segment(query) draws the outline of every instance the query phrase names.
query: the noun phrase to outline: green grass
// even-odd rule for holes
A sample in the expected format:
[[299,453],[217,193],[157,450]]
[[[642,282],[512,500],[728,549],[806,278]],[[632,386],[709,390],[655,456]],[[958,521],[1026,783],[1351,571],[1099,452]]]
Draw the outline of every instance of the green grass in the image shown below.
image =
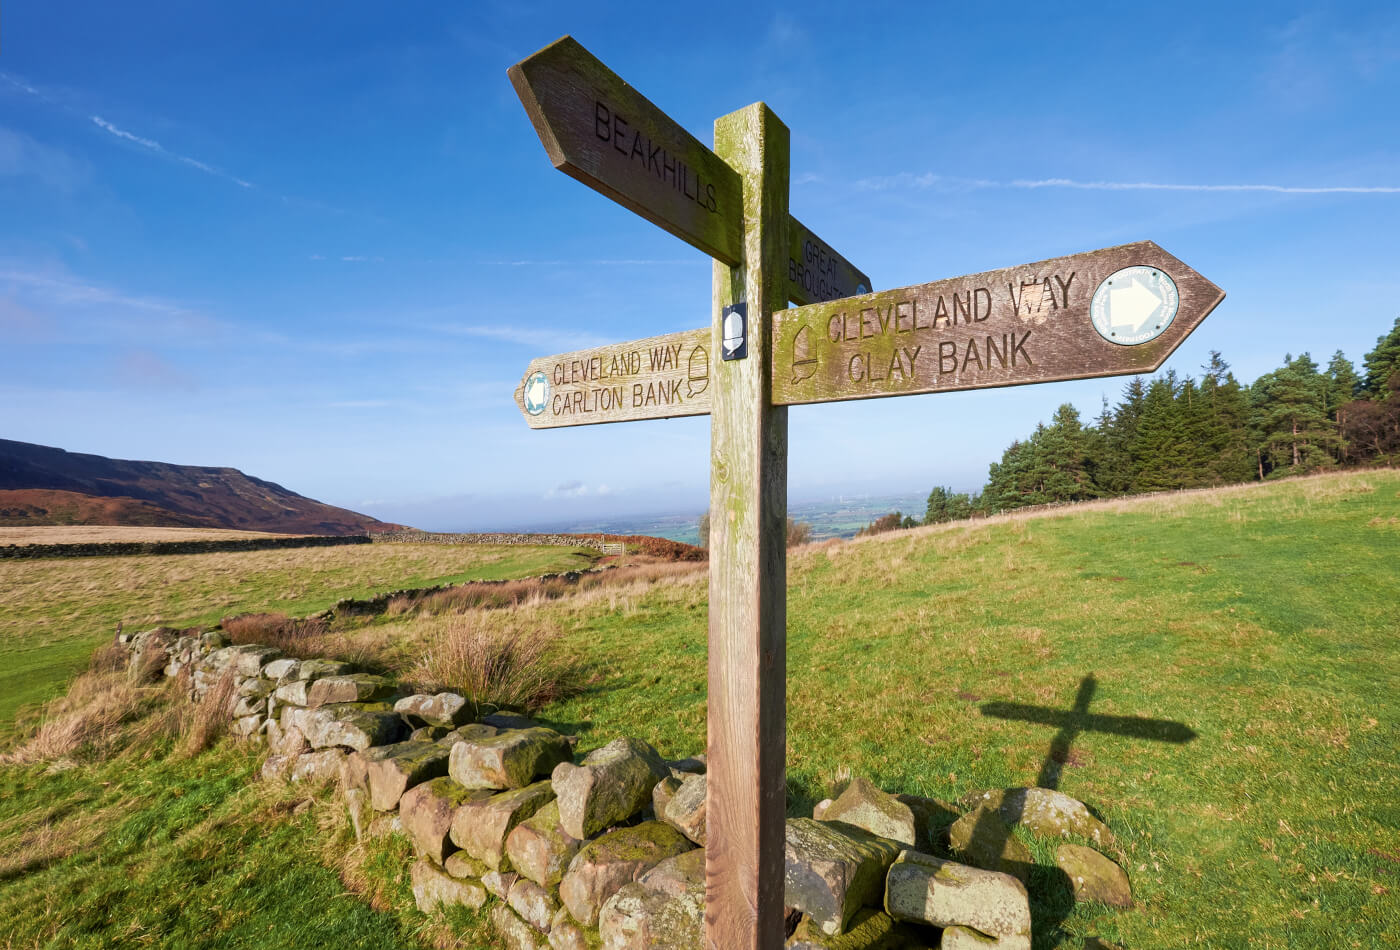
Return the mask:
[[540,546],[458,546],[423,544],[376,544],[338,547],[187,555],[0,561],[0,733],[4,732],[19,707],[50,698],[84,664],[94,647],[111,638],[118,621],[130,632],[165,624],[181,627],[215,623],[223,616],[242,612],[271,610],[301,615],[318,611],[345,597],[365,597],[390,590],[472,580],[515,578],[590,566],[597,555],[586,549]]
[[[4,947],[103,948],[123,945],[179,948],[432,947],[427,919],[415,910],[407,882],[408,846],[401,838],[375,845],[365,859],[386,884],[379,901],[390,913],[381,913],[349,891],[336,871],[327,866],[327,849],[357,850],[345,826],[329,793],[251,785],[258,761],[252,750],[225,744],[192,760],[170,755],[124,755],[107,762],[47,774],[42,766],[0,768],[0,920],[5,921],[0,942]],[[294,806],[315,796],[316,808],[294,815]]]
[[[1197,735],[1187,743],[1160,742],[1151,728],[1127,735],[1080,731],[1058,767],[1058,787],[1095,807],[1118,836],[1138,904],[1131,912],[1041,900],[1036,907],[1036,946],[1076,948],[1082,935],[1096,934],[1130,947],[1400,947],[1400,472],[1376,471],[1091,506],[823,544],[792,552],[789,564],[788,697],[789,812],[803,815],[846,774],[864,775],[886,788],[951,799],[985,788],[1033,783],[1046,764],[1055,728],[983,714],[994,701],[1070,711],[1087,676],[1096,682],[1088,713],[1185,724]],[[222,746],[191,761],[137,753],[51,775],[36,767],[0,766],[0,855],[33,853],[35,864],[10,874],[0,857],[0,920],[12,921],[10,945],[413,946],[432,938],[406,894],[404,842],[394,835],[359,856],[353,888],[341,885],[337,852],[352,852],[334,802],[291,816],[288,794],[244,785],[255,762],[248,751]],[[671,757],[701,751],[705,735],[706,602],[703,574],[473,615],[476,624],[553,630],[596,677],[586,693],[543,709],[542,718],[583,736],[581,752],[624,734],[646,738]],[[408,644],[428,643],[451,619],[398,617],[359,631]],[[468,946],[485,942],[478,920],[458,920]],[[45,824],[59,828],[50,847],[23,837]],[[1039,863],[1053,863],[1053,847],[1025,837]],[[65,857],[61,840],[86,841],[96,827],[106,831]],[[369,889],[386,915],[345,893]]]
[[[1225,946],[1400,947],[1400,536],[1400,472],[1380,471],[1110,504],[1045,515],[929,529],[805,549],[790,557],[788,641],[788,768],[791,814],[804,814],[848,769],[887,788],[950,799],[984,788],[1035,783],[1056,730],[981,714],[993,700],[1069,711],[1085,676],[1098,682],[1089,712],[1183,722],[1199,735],[1184,745],[1087,731],[1073,741],[1058,785],[1100,811],[1121,839],[1139,908],[1127,913],[1093,907],[1037,909],[1037,946],[1074,946],[1074,935],[1099,934],[1132,947]],[[545,710],[546,717],[584,730],[584,747],[624,733],[641,734],[674,756],[704,748],[706,627],[704,584],[654,589],[610,610],[559,604],[542,608],[536,622],[560,627],[605,675],[593,691]]]

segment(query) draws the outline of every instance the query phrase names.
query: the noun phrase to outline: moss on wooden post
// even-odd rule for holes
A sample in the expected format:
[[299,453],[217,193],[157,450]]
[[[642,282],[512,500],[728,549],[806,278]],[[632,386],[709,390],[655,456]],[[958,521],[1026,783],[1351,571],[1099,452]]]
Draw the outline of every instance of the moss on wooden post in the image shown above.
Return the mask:
[[[783,941],[783,863],[785,803],[785,536],[787,464],[787,409],[771,405],[771,313],[785,307],[788,243],[789,129],[761,102],[716,120],[716,152],[740,174],[743,184],[743,261],[734,268],[716,260],[713,280],[711,506],[709,599],[708,748],[709,795],[706,876],[706,944],[712,948],[779,948]],[[726,305],[747,304],[748,342],[746,359],[722,361],[722,315]]]

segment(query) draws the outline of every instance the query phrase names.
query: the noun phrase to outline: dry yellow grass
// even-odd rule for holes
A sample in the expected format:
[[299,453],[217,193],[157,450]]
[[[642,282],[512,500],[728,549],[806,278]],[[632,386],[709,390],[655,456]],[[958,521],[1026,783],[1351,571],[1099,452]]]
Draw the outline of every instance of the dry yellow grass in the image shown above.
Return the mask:
[[271,538],[281,538],[295,536],[263,532],[228,529],[137,526],[95,526],[62,525],[48,526],[0,527],[0,545],[57,544],[79,544],[113,542],[150,542]]

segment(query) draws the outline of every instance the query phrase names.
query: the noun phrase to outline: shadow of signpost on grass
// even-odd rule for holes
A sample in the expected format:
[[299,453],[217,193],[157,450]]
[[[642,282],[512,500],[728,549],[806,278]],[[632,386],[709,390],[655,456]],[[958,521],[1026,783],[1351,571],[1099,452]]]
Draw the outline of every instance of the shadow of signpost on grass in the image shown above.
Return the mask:
[[[1072,744],[1082,733],[1096,733],[1180,744],[1193,740],[1198,734],[1184,723],[1137,716],[1125,716],[1090,713],[1089,708],[1099,682],[1092,673],[1081,681],[1073,708],[1068,710],[1002,701],[988,702],[979,708],[984,716],[1056,727],[1057,731],[1036,780],[1036,787],[1057,790],[1064,766],[1069,762]],[[1032,896],[1033,942],[1036,947],[1052,947],[1062,936],[1059,926],[1074,907],[1073,887],[1066,874],[1058,868],[1032,864],[1013,871],[1027,884]],[[985,841],[985,853],[1002,854],[1007,844],[1011,829],[1021,820],[1025,799],[1007,796],[1007,804],[999,816],[992,808],[979,819],[971,837]]]

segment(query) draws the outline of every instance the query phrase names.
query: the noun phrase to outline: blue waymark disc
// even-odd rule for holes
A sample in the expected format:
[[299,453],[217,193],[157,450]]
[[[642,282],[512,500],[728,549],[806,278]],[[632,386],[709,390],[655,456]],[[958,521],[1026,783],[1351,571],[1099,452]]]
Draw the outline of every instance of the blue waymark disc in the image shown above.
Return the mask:
[[546,375],[542,372],[533,372],[526,380],[523,395],[526,412],[533,416],[540,415],[547,407],[550,391],[550,384]]

